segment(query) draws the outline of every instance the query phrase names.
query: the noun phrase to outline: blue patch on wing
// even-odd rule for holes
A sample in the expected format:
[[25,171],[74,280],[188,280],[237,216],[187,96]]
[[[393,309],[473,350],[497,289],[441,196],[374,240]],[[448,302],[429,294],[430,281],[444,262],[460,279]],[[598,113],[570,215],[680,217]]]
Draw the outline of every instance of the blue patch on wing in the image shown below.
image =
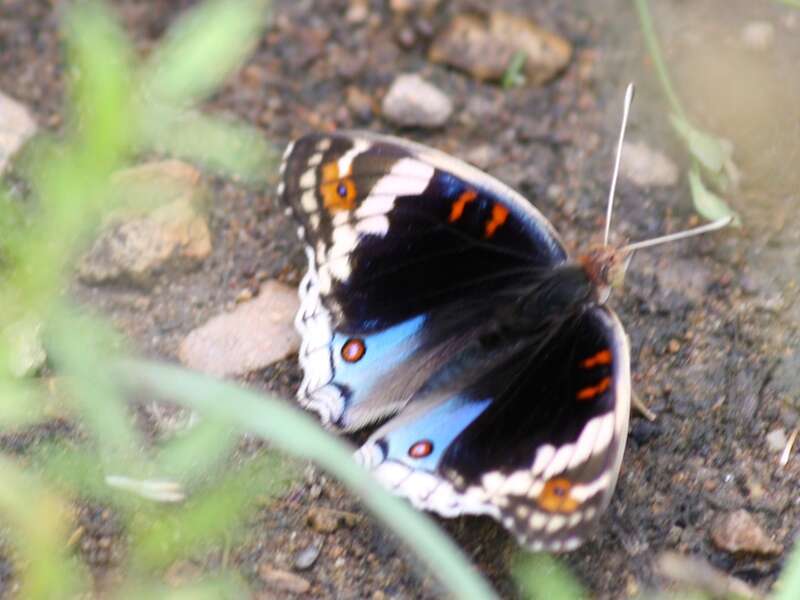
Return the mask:
[[[379,332],[367,335],[351,335],[335,331],[332,342],[332,357],[334,377],[332,383],[349,391],[349,395],[346,399],[346,407],[343,419],[347,420],[347,411],[374,395],[374,387],[381,378],[387,375],[419,349],[420,339],[418,334],[422,331],[425,320],[425,316],[418,316]],[[363,342],[365,349],[363,356],[357,362],[347,362],[342,356],[342,349],[348,341],[356,337]]]
[[[394,429],[389,429],[387,433],[379,439],[385,444],[387,459],[403,463],[412,468],[435,472],[443,453],[451,444],[455,438],[489,406],[491,399],[477,401],[458,394],[431,409],[423,412],[416,418],[408,420],[403,419],[402,425]],[[427,457],[414,458],[409,455],[410,448],[420,441],[429,441],[432,445],[432,451]]]

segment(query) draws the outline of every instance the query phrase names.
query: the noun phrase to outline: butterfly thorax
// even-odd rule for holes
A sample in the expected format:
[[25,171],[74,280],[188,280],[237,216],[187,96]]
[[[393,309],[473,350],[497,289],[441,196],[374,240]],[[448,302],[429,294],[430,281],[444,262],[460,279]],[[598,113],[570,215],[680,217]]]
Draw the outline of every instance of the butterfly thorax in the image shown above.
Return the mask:
[[618,248],[607,245],[597,245],[589,248],[587,252],[579,256],[577,261],[594,287],[596,295],[596,301],[600,304],[605,304],[613,288],[621,288],[624,280],[624,276],[629,262],[630,254],[621,252]]

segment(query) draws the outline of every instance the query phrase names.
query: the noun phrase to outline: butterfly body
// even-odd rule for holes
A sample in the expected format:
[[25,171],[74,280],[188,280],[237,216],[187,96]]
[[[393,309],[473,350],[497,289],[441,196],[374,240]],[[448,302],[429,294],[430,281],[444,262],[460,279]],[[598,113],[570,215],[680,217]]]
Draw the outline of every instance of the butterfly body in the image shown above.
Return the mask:
[[279,194],[300,224],[299,233],[307,245],[309,269],[300,286],[301,307],[295,323],[303,337],[299,359],[305,375],[297,396],[303,405],[318,412],[326,426],[344,431],[379,425],[356,455],[388,487],[417,506],[443,515],[488,514],[503,522],[528,548],[558,551],[576,548],[610,501],[623,454],[629,414],[630,384],[628,341],[616,315],[604,303],[623,262],[616,252],[603,246],[571,261],[556,231],[529,201],[483,172],[433,149],[395,138],[357,132],[307,136],[291,144],[285,155]]

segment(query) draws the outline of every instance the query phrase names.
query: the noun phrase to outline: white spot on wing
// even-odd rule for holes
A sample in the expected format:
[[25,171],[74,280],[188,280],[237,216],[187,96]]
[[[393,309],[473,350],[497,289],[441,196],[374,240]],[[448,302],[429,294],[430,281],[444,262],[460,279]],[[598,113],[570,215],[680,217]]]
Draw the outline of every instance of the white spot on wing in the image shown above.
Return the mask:
[[606,471],[593,481],[591,483],[575,485],[570,490],[570,496],[579,502],[583,503],[587,500],[606,488],[610,482],[610,477],[609,472]]
[[340,176],[343,176],[350,173],[352,163],[356,156],[366,151],[371,145],[370,143],[364,140],[355,140],[352,148],[351,148],[340,157],[338,161],[338,172]]
[[595,417],[588,422],[582,431],[575,445],[575,451],[570,460],[568,468],[573,469],[588,459],[591,455],[594,449],[598,430],[605,417]]
[[535,460],[531,472],[532,476],[536,477],[542,473],[551,461],[556,452],[554,445],[547,444],[540,447],[537,451]]
[[311,188],[315,187],[317,178],[316,177],[315,169],[311,168],[306,171],[300,176],[299,180],[299,184],[302,189]]
[[574,444],[566,444],[560,447],[559,447],[555,455],[545,471],[544,478],[547,480],[558,474],[563,472],[566,468],[574,451]]
[[547,516],[543,513],[539,511],[534,511],[529,520],[529,528],[535,531],[541,530],[545,526],[547,522]]
[[360,234],[369,235],[385,236],[389,228],[389,221],[387,217],[381,216],[374,216],[362,219],[356,223],[356,229]]
[[301,205],[304,211],[308,213],[312,213],[317,210],[318,206],[317,200],[315,194],[314,190],[306,190],[301,196]]
[[508,495],[525,496],[532,483],[531,475],[526,471],[517,471],[507,478],[502,486],[501,491],[502,495]]

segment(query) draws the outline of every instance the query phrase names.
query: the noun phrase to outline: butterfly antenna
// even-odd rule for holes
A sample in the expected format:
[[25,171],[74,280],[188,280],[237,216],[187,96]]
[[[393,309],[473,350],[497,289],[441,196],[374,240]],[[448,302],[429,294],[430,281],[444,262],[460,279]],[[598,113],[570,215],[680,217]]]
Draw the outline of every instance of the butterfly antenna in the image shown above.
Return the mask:
[[634,87],[633,83],[629,83],[627,87],[624,101],[623,114],[614,167],[611,183],[608,201],[606,219],[604,238],[604,245],[608,245],[612,212],[616,186],[618,177],[624,137],[627,125],[630,107],[633,99],[634,91]]
[[733,217],[727,216],[707,224],[690,229],[659,237],[630,244],[620,249],[620,253],[628,253],[637,250],[691,237],[720,229],[732,223]]

